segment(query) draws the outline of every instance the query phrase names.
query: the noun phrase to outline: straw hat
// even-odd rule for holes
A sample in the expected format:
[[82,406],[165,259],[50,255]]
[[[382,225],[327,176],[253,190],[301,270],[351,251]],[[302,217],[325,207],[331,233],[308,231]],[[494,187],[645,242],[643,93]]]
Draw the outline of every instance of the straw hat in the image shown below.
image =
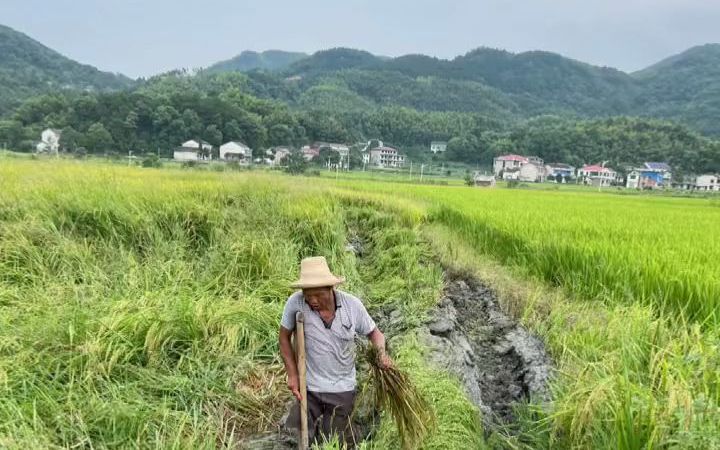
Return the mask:
[[299,280],[290,285],[291,287],[305,289],[305,288],[328,287],[333,287],[344,282],[345,278],[336,276],[332,274],[329,268],[325,257],[314,257],[306,258],[301,261],[300,276]]

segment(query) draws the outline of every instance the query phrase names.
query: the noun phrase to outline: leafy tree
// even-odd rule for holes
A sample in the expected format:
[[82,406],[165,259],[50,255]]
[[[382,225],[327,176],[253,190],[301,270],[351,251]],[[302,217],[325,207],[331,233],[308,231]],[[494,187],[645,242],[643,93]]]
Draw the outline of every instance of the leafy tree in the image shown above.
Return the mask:
[[63,128],[60,140],[60,148],[66,151],[74,152],[82,146],[83,135],[71,127],[68,127],[64,129]]
[[4,145],[10,148],[18,148],[24,139],[26,139],[25,130],[22,123],[16,120],[0,120],[0,146]]
[[222,145],[223,141],[223,133],[219,129],[217,125],[212,124],[208,126],[205,130],[204,136],[206,141],[212,145],[216,147]]
[[287,164],[286,171],[291,174],[295,175],[304,173],[307,169],[308,164],[301,152],[293,152],[286,156],[285,159]]
[[114,143],[112,136],[102,123],[97,122],[90,126],[84,137],[84,146],[88,149],[96,152],[111,149]]
[[269,145],[290,145],[295,142],[295,137],[293,132],[289,125],[282,123],[271,126],[269,130],[268,135]]
[[340,160],[340,153],[330,147],[324,147],[319,148],[319,155],[315,158],[318,165],[324,166],[328,164],[339,164]]

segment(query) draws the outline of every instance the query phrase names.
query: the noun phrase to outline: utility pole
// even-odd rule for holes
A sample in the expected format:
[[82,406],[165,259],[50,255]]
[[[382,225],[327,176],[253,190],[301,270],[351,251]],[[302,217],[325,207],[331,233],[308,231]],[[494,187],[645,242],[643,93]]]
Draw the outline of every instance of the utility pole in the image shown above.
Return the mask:
[[412,171],[413,163],[411,160],[410,162],[409,179],[412,180]]
[[128,153],[128,166],[129,168],[131,164],[132,150],[129,150]]
[[609,161],[604,161],[601,163],[601,167],[602,169],[600,173],[599,181],[598,192],[601,192],[602,184],[603,184],[605,164]]
[[421,164],[420,179],[421,184],[423,180],[424,166],[425,164]]

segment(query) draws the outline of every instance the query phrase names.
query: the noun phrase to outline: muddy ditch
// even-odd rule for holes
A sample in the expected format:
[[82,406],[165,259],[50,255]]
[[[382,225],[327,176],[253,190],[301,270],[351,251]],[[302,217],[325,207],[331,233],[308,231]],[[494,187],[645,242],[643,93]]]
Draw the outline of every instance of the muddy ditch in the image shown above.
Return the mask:
[[448,273],[445,290],[439,304],[431,313],[428,323],[418,330],[419,340],[428,348],[428,362],[457,376],[464,386],[470,400],[480,409],[486,431],[514,422],[513,408],[530,400],[544,402],[549,400],[550,394],[548,384],[552,374],[552,361],[546,352],[542,342],[509,317],[501,310],[494,291],[476,279],[466,276],[459,276]]

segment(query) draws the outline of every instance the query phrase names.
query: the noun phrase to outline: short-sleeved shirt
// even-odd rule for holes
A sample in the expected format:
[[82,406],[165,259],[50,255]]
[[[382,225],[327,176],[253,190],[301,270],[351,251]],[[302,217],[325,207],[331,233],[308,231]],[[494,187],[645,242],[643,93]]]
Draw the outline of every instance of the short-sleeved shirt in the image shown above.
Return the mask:
[[282,327],[293,332],[295,328],[296,312],[303,311],[305,319],[305,329],[307,380],[308,391],[331,393],[353,391],[356,386],[355,351],[355,335],[368,336],[377,326],[360,300],[351,294],[334,289],[336,304],[335,318],[328,329],[318,312],[314,311],[305,301],[302,291],[291,294],[286,303],[281,322]]

